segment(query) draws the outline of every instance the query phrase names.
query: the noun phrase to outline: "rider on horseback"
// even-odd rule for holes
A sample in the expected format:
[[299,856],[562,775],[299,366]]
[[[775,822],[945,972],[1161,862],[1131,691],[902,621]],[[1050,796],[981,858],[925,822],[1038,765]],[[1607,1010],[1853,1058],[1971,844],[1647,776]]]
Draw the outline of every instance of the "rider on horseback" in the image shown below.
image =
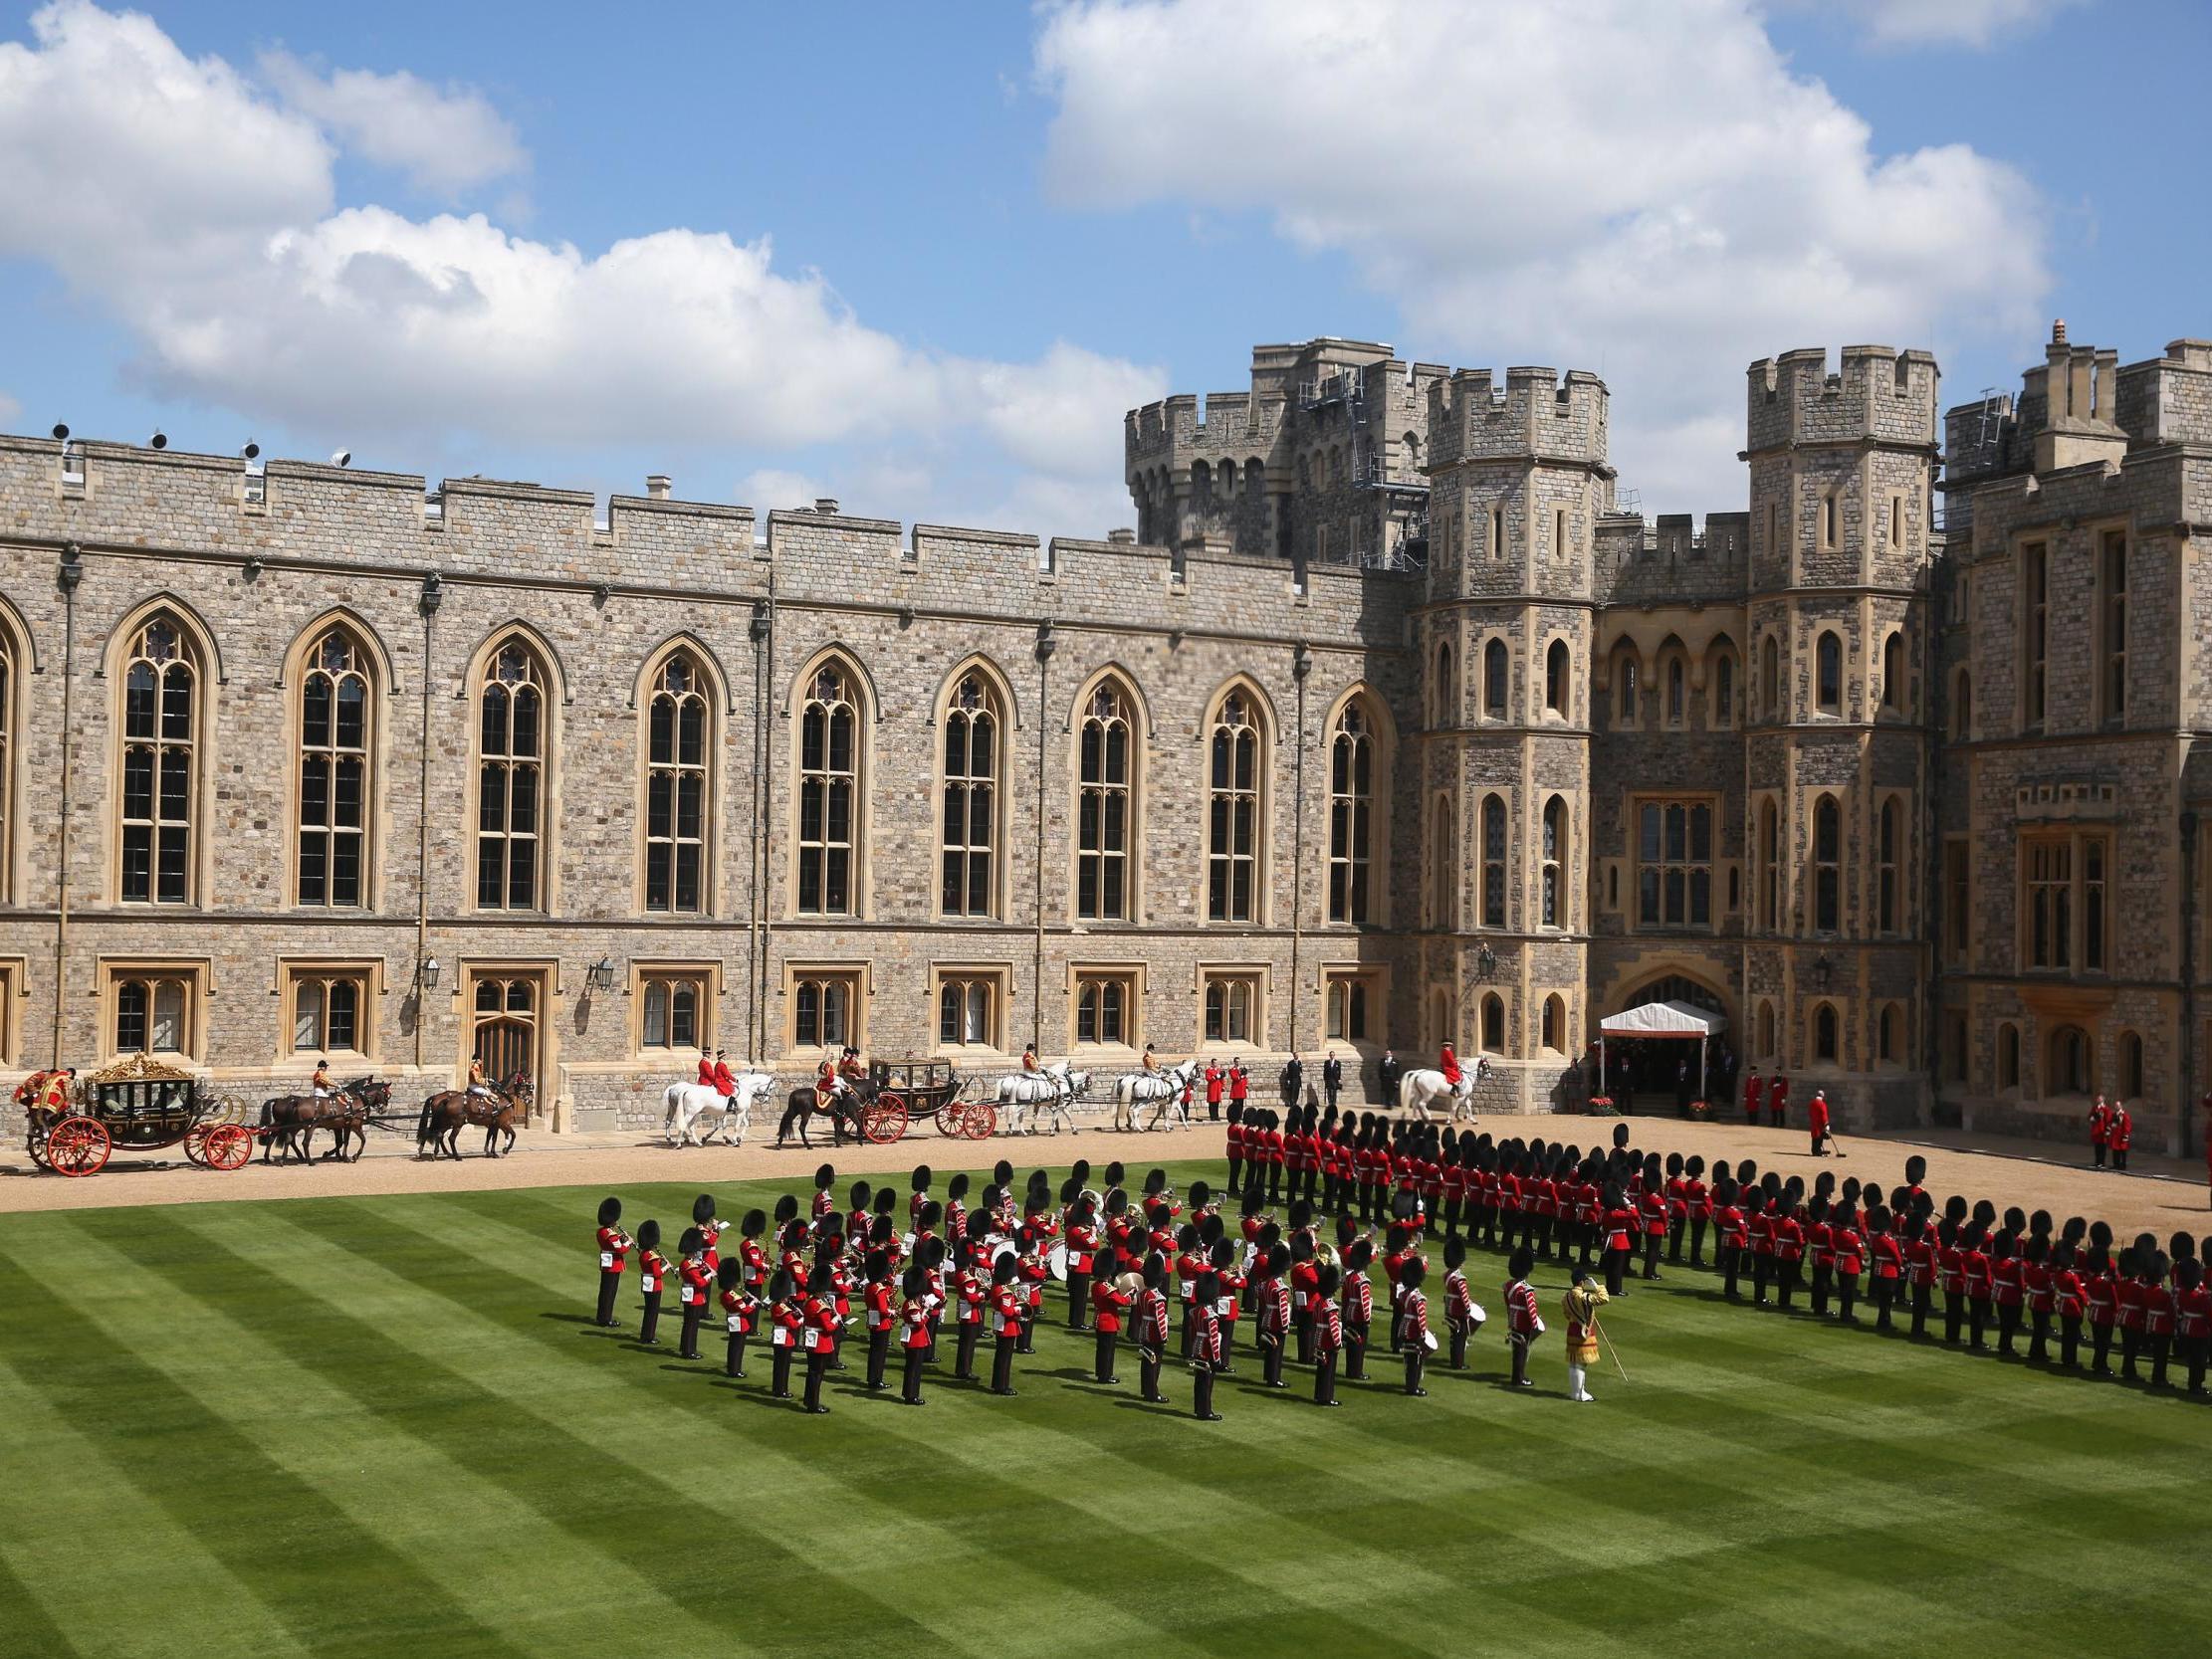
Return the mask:
[[333,1090],[328,1057],[320,1058],[311,1084],[313,1097],[320,1102],[330,1099]]
[[493,1092],[485,1073],[481,1056],[471,1056],[467,1094],[473,1097],[491,1098]]
[[1447,1041],[1442,1044],[1438,1068],[1447,1083],[1456,1091],[1462,1081],[1462,1073],[1453,1051],[1452,1045]]
[[1034,1040],[1025,1045],[1021,1058],[1022,1071],[1026,1074],[1035,1074],[1040,1072],[1041,1068]]
[[722,1096],[727,1110],[737,1088],[736,1078],[727,1062],[725,1049],[716,1049],[711,1072],[707,1069],[704,1056],[702,1062],[703,1077],[701,1081],[711,1087]]

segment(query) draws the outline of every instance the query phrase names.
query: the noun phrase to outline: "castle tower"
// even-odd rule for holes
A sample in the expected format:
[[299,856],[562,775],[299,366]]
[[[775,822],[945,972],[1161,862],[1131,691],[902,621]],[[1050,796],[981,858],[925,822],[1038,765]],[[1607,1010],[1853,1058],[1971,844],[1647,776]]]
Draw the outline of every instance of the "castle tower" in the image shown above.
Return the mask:
[[1746,750],[1748,895],[1741,1049],[1747,1063],[1790,1073],[1794,1102],[1825,1086],[1843,1124],[1909,1121],[1926,1108],[1926,963],[1930,759],[1924,701],[1932,696],[1928,595],[1932,560],[1931,504],[1939,434],[1936,365],[1928,353],[1852,345],[1834,373],[1822,349],[1792,351],[1749,367],[1747,426],[1752,553],[1746,615],[1750,689]]
[[1423,919],[1419,958],[1421,1040],[1427,1050],[1449,1037],[1464,1058],[1488,1057],[1498,1080],[1484,1096],[1493,1109],[1532,1111],[1549,1106],[1563,1070],[1592,1038],[1586,1011],[1588,889],[1591,610],[1596,522],[1614,507],[1614,473],[1607,461],[1607,388],[1594,375],[1526,366],[1507,370],[1501,393],[1488,370],[1461,371],[1430,386],[1430,602],[1416,623],[1423,692],[1420,779]]

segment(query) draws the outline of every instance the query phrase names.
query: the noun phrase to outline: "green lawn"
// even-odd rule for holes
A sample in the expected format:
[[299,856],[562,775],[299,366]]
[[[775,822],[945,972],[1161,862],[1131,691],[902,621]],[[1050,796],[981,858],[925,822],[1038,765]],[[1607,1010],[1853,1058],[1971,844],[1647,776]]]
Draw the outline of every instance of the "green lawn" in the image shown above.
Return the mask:
[[[1090,1338],[1061,1334],[1057,1298],[1008,1402],[934,1377],[922,1413],[857,1392],[859,1346],[823,1419],[767,1399],[762,1348],[745,1383],[726,1383],[712,1327],[704,1366],[654,1353],[585,1324],[593,1291],[592,1188],[102,1210],[0,1219],[0,1654],[119,1654],[908,1655],[1431,1654],[2203,1654],[2212,1409],[1719,1304],[1710,1276],[1684,1271],[1618,1307],[1608,1323],[1634,1380],[1596,1375],[1597,1406],[1567,1405],[1552,1268],[1533,1397],[1505,1393],[1496,1260],[1469,1261],[1491,1320],[1465,1377],[1433,1370],[1426,1400],[1397,1394],[1386,1362],[1333,1413],[1256,1388],[1256,1361],[1243,1354],[1211,1426],[1135,1400],[1133,1358],[1119,1390],[1089,1384]],[[625,1190],[628,1218],[686,1216],[693,1186]],[[725,1216],[773,1199],[767,1186],[719,1191]],[[1166,1386],[1186,1406],[1190,1375],[1170,1362]]]

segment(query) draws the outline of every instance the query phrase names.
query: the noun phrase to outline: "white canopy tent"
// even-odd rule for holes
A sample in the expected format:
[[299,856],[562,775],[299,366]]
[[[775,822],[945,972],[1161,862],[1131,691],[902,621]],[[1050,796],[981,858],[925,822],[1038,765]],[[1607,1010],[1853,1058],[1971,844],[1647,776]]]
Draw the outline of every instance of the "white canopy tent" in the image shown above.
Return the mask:
[[1726,1022],[1722,1015],[1678,1001],[1658,1000],[1633,1007],[1602,1020],[1600,1028],[1601,1093],[1606,1087],[1606,1037],[1695,1039],[1699,1044],[1699,1097],[1706,1095],[1706,1062],[1710,1039],[1725,1030]]

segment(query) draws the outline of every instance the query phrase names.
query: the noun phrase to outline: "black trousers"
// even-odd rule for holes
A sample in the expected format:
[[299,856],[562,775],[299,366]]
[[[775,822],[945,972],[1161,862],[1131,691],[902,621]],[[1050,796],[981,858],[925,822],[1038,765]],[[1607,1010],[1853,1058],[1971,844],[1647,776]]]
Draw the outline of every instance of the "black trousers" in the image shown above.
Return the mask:
[[868,1335],[868,1350],[866,1384],[869,1389],[879,1391],[886,1387],[885,1374],[888,1356],[890,1333],[889,1328],[871,1329]]
[[2061,1348],[2060,1364],[2069,1369],[2077,1366],[2083,1320],[2078,1315],[2064,1318],[2061,1323]]
[[1426,1392],[1422,1386],[1428,1351],[1425,1344],[1417,1343],[1407,1347],[1404,1351],[1405,1380],[1404,1391],[1410,1395]]
[[1240,1175],[1244,1165],[1241,1157],[1231,1156],[1227,1162],[1227,1175],[1226,1189],[1229,1194],[1241,1195]]
[[1876,1329],[1882,1331],[1892,1330],[1892,1311],[1897,1281],[1878,1275],[1874,1280],[1872,1292],[1877,1310]]
[[904,1360],[902,1397],[907,1403],[918,1404],[923,1402],[922,1389],[923,1365],[926,1348],[909,1347],[904,1349]]
[[1193,1416],[1206,1420],[1213,1414],[1215,1383],[1215,1373],[1211,1365],[1197,1365],[1195,1371],[1193,1405]]
[[[1319,1353],[1315,1364],[1314,1399],[1317,1404],[1327,1405],[1335,1403],[1335,1388],[1338,1360],[1337,1350],[1329,1349]],[[2201,1361],[2198,1366],[2200,1377],[2202,1368]]]
[[1284,1344],[1280,1333],[1262,1332],[1257,1340],[1262,1357],[1262,1375],[1264,1383],[1271,1387],[1281,1386],[1284,1357]]
[[741,1377],[745,1375],[744,1362],[748,1339],[745,1333],[733,1333],[728,1336],[726,1361],[726,1375],[730,1377]]
[[981,1330],[981,1322],[963,1322],[959,1327],[956,1348],[956,1366],[954,1374],[957,1380],[975,1381],[974,1359]]
[[790,1346],[778,1346],[773,1348],[772,1383],[772,1393],[774,1398],[789,1398],[789,1376],[794,1350]]
[[1998,1341],[1998,1352],[2010,1356],[2014,1351],[2014,1347],[2022,1319],[2022,1310],[2018,1305],[2004,1304],[1997,1307]]
[[1450,1339],[1449,1363],[1452,1369],[1463,1369],[1465,1364],[1467,1345],[1471,1331],[1466,1323],[1446,1321]]
[[599,1277],[596,1317],[596,1324],[602,1327],[616,1326],[615,1307],[622,1276],[619,1272],[602,1270]]
[[1776,1294],[1779,1306],[1785,1311],[1790,1308],[1800,1270],[1800,1264],[1777,1257],[1775,1263]]
[[1690,1265],[1699,1267],[1703,1265],[1702,1254],[1707,1222],[1703,1216],[1692,1216],[1689,1223],[1690,1250],[1689,1255]]
[[1683,1244],[1687,1226],[1687,1217],[1684,1215],[1670,1219],[1667,1237],[1668,1250],[1667,1259],[1670,1263],[1681,1263]]
[[1769,1281],[1773,1276],[1774,1258],[1768,1253],[1763,1253],[1754,1248],[1750,1252],[1755,1304],[1766,1304]]
[[1162,1365],[1161,1355],[1157,1351],[1145,1349],[1140,1347],[1140,1390],[1142,1398],[1148,1401],[1157,1401],[1163,1398],[1160,1388],[1160,1377]]
[[2104,1168],[2106,1161],[2106,1146],[2101,1142],[2093,1142],[2093,1168]]
[[1855,1322],[1855,1308],[1859,1286],[1859,1278],[1857,1274],[1838,1272],[1835,1281],[1839,1318],[1849,1322]]
[[2161,1332],[2148,1335],[2146,1339],[2150,1350],[2152,1367],[2150,1381],[2155,1388],[2168,1386],[2168,1369],[2173,1341],[2171,1332]]
[[1293,1311],[1292,1324],[1296,1346],[1297,1363],[1307,1364],[1312,1362],[1314,1332],[1312,1315],[1310,1309]]
[[1718,1247],[1716,1254],[1716,1266],[1723,1276],[1724,1296],[1730,1300],[1737,1300],[1740,1295],[1738,1285],[1743,1252],[1735,1245],[1723,1244]]
[[657,1331],[661,1301],[661,1293],[656,1291],[645,1294],[643,1315],[638,1341],[643,1344],[652,1345],[657,1343]]
[[1986,1333],[1993,1310],[1993,1302],[1981,1299],[1972,1299],[1969,1303],[1969,1324],[1970,1346],[1978,1350],[1984,1347]]
[[2202,1337],[2178,1339],[2178,1349],[2186,1367],[2188,1392],[2195,1395],[2204,1393],[2208,1356],[2212,1356],[2212,1343]]
[[1370,1326],[1365,1322],[1354,1324],[1348,1320],[1345,1324],[1344,1379],[1357,1381],[1366,1379],[1365,1363]]
[[1236,1328],[1234,1321],[1224,1319],[1219,1322],[1220,1339],[1218,1358],[1214,1367],[1218,1374],[1234,1374],[1231,1363]]
[[2028,1358],[2031,1362],[2043,1363],[2048,1361],[2048,1343],[2052,1321],[2051,1311],[2040,1309],[2030,1309],[2031,1338]]
[[1508,1342],[1511,1359],[1511,1381],[1514,1386],[1520,1386],[1527,1382],[1528,1357],[1531,1340],[1516,1334],[1509,1337]]
[[1643,1279],[1656,1281],[1659,1277],[1658,1266],[1662,1238],[1660,1234],[1646,1232],[1643,1253]]
[[2128,1149],[2124,1147],[2114,1147],[2111,1151],[2111,1165],[2114,1170],[2125,1171],[2128,1167]]
[[2130,1381],[2137,1379],[2136,1365],[2142,1348],[2142,1337],[2138,1330],[2122,1327],[2120,1331],[2120,1342],[2122,1353],[2121,1376]]
[[1926,1324],[1932,1310],[1932,1285],[1915,1281],[1911,1288],[1912,1321],[1910,1334],[1916,1339],[1924,1337]]
[[829,1354],[827,1348],[817,1348],[807,1352],[805,1357],[804,1406],[808,1412],[818,1413],[826,1410],[819,1400],[824,1375],[828,1367]]
[[1014,1392],[1011,1386],[1012,1362],[1016,1347],[1016,1338],[1011,1335],[1000,1335],[995,1338],[993,1370],[992,1392],[1007,1396]]
[[1621,1296],[1629,1252],[1625,1250],[1609,1248],[1605,1255],[1605,1271],[1609,1296]]
[[1091,1275],[1087,1272],[1077,1272],[1071,1268],[1067,1278],[1068,1300],[1066,1329],[1079,1331],[1089,1328],[1089,1290]]
[[698,1348],[700,1330],[705,1311],[703,1304],[693,1303],[682,1307],[679,1357],[687,1359],[697,1359],[701,1357]]
[[1834,1269],[1832,1265],[1815,1264],[1812,1275],[1810,1295],[1812,1309],[1815,1314],[1825,1314],[1831,1298],[1831,1289]]
[[1100,1383],[1110,1383],[1119,1379],[1114,1375],[1115,1352],[1117,1333],[1100,1328],[1095,1334],[1094,1380]]
[[1019,1319],[1019,1335],[1016,1351],[1022,1354],[1033,1354],[1033,1333],[1035,1321],[1035,1310],[1024,1310]]
[[1182,1318],[1179,1356],[1187,1359],[1191,1357],[1195,1344],[1194,1304],[1187,1298],[1182,1304]]
[[1963,1293],[1946,1291],[1944,1316],[1945,1324],[1945,1342],[1955,1344],[1958,1340],[1965,1322],[1966,1299]]
[[2093,1324],[2091,1328],[2093,1354],[2093,1371],[2100,1375],[2110,1375],[2109,1357],[2114,1326],[2107,1324]]

